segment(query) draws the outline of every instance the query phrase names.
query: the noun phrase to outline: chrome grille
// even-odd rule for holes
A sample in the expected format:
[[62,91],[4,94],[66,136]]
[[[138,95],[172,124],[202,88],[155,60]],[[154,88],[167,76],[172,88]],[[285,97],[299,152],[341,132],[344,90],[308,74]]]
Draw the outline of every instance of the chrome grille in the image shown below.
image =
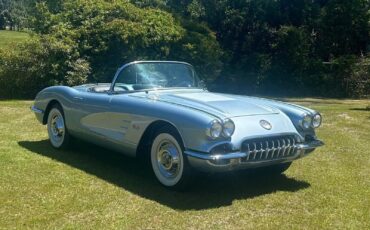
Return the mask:
[[292,157],[297,153],[297,149],[296,145],[297,141],[294,135],[285,135],[283,136],[279,136],[259,138],[247,140],[243,142],[241,150],[247,153],[247,156],[241,159],[241,162],[253,162],[270,160],[274,160]]

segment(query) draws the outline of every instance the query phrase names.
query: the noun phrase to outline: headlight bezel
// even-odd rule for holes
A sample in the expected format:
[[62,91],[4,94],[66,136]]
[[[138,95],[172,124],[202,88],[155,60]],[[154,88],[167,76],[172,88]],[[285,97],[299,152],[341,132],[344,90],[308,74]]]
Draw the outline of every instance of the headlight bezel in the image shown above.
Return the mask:
[[[320,113],[317,113],[313,115],[312,120],[312,127],[315,128],[315,129],[320,127],[322,123],[322,117]],[[315,120],[316,120],[316,118],[319,118],[318,124]]]
[[301,127],[306,130],[312,128],[312,121],[313,117],[309,114],[305,113],[307,114],[304,114],[302,119],[301,122]]
[[[316,113],[312,114],[305,113],[303,116],[302,120],[300,122],[301,127],[305,130],[307,130],[311,128],[315,129],[320,127],[322,123],[322,117],[320,113]],[[315,121],[315,119],[318,119],[318,122]]]
[[[217,139],[218,138],[222,135],[223,127],[222,122],[216,119],[210,122],[209,127],[207,130],[207,136],[208,136],[213,139]],[[220,128],[217,135],[217,131],[216,133],[214,132],[218,129],[216,128]]]
[[[227,138],[231,137],[234,133],[235,129],[235,125],[233,121],[232,120],[228,118],[223,121],[223,125],[221,126],[223,126],[222,135]],[[228,129],[228,131],[225,130]],[[225,127],[228,126],[230,127]]]
[[217,139],[221,137],[228,138],[229,138],[234,134],[235,128],[235,123],[230,119],[228,118],[224,120],[215,119],[210,122],[208,127],[206,131],[207,136],[211,138],[212,139]]

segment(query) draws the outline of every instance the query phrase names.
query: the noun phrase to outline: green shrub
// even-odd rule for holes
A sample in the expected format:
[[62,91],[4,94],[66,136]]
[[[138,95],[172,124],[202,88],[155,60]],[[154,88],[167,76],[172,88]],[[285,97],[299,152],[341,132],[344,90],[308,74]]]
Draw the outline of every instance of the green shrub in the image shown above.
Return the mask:
[[370,96],[370,57],[361,57],[357,63],[353,66],[352,71],[349,77],[348,82],[348,92],[349,96],[358,98],[365,97],[369,98]]
[[65,0],[59,12],[52,13],[44,2],[36,5],[37,11],[32,21],[35,34],[31,40],[14,49],[1,50],[0,65],[0,85],[7,88],[1,92],[0,97],[34,97],[39,90],[50,85],[75,85],[87,82],[110,82],[117,68],[127,62],[135,60],[180,60],[194,63],[206,77],[211,77],[220,67],[221,50],[214,34],[205,26],[200,29],[194,27],[194,31],[189,27],[185,29],[182,23],[176,19],[169,13],[156,9],[141,9],[123,0],[114,1],[90,0]]
[[[89,61],[92,73],[87,80],[103,82],[110,81],[117,68],[124,63],[135,60],[162,59],[169,59],[182,60],[197,63],[206,57],[209,62],[198,65],[202,69],[211,64],[212,69],[218,69],[221,50],[213,33],[208,29],[198,32],[192,31],[198,28],[189,28],[170,14],[161,10],[148,8],[142,9],[137,7],[125,0],[112,1],[92,0],[66,0],[60,13],[52,14],[45,10],[45,5],[38,4],[39,14],[44,15],[39,21],[35,19],[35,31],[58,39],[69,40],[76,46],[76,51],[81,58],[85,58]],[[204,56],[200,57],[188,54],[188,46],[193,47],[193,51]],[[46,23],[48,29],[43,28]]]
[[57,41],[49,37],[34,37],[26,42],[4,49],[0,49],[0,89],[0,98],[17,98],[34,97],[38,91],[47,86],[63,84],[66,85],[73,85],[86,82],[87,75],[90,73],[89,63],[85,60],[78,57],[71,46],[61,41]]

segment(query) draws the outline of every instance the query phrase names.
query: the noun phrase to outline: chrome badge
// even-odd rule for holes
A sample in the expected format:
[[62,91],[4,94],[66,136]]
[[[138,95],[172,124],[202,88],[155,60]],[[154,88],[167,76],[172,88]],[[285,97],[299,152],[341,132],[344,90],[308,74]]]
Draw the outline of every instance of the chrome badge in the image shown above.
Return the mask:
[[264,120],[260,120],[260,122],[259,122],[262,128],[263,127],[264,129],[271,130],[272,126],[268,121]]

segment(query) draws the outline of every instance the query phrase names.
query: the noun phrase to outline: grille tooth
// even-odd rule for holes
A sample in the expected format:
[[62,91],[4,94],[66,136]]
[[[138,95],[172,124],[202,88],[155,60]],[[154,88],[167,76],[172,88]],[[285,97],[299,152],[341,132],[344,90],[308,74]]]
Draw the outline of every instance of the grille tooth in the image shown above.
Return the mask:
[[292,143],[290,155],[292,155],[294,152],[295,141],[293,137],[292,139]]
[[293,149],[292,153],[293,155],[296,151],[296,148],[295,145],[296,147],[295,143],[296,143],[294,136],[293,139]]
[[283,147],[282,156],[284,156],[286,151],[286,143],[284,138],[282,139],[283,141]]
[[282,159],[296,155],[297,150],[296,145],[297,141],[293,135],[285,135],[287,136],[282,136],[263,138],[258,138],[244,141],[242,145],[243,147],[242,151],[248,153],[244,159],[243,157],[243,162],[263,161],[268,160]]
[[261,151],[260,155],[260,159],[262,159],[264,156],[264,150],[265,148],[263,146],[263,142],[260,142],[260,151]]
[[255,142],[253,142],[253,148],[254,146],[253,155],[253,160],[255,160],[256,156],[257,153],[256,148],[257,147]]
[[287,153],[285,154],[290,155],[291,146],[291,142],[289,137],[288,140],[287,138],[288,144]]
[[265,157],[266,160],[268,158],[268,154],[267,147],[265,144],[264,152],[263,150]]
[[273,140],[271,140],[272,146],[272,148],[271,151],[272,149],[271,158],[274,158],[275,148],[275,144]]
[[250,156],[250,148],[249,144],[247,144],[247,151],[249,154],[247,154],[247,157],[246,161],[248,161]]
[[269,146],[268,141],[264,142],[266,143],[266,150],[265,148],[266,156],[266,160],[268,158],[269,154]]
[[284,153],[284,149],[285,147],[283,143],[284,141],[284,139],[280,139],[280,143],[281,145],[280,149],[279,153],[280,151],[279,157],[281,156],[285,156],[282,154]]
[[272,142],[271,141],[270,139],[269,142],[269,143],[271,147],[269,149],[269,153],[272,153],[270,154],[271,156],[269,157],[273,158],[273,149],[274,147]]

